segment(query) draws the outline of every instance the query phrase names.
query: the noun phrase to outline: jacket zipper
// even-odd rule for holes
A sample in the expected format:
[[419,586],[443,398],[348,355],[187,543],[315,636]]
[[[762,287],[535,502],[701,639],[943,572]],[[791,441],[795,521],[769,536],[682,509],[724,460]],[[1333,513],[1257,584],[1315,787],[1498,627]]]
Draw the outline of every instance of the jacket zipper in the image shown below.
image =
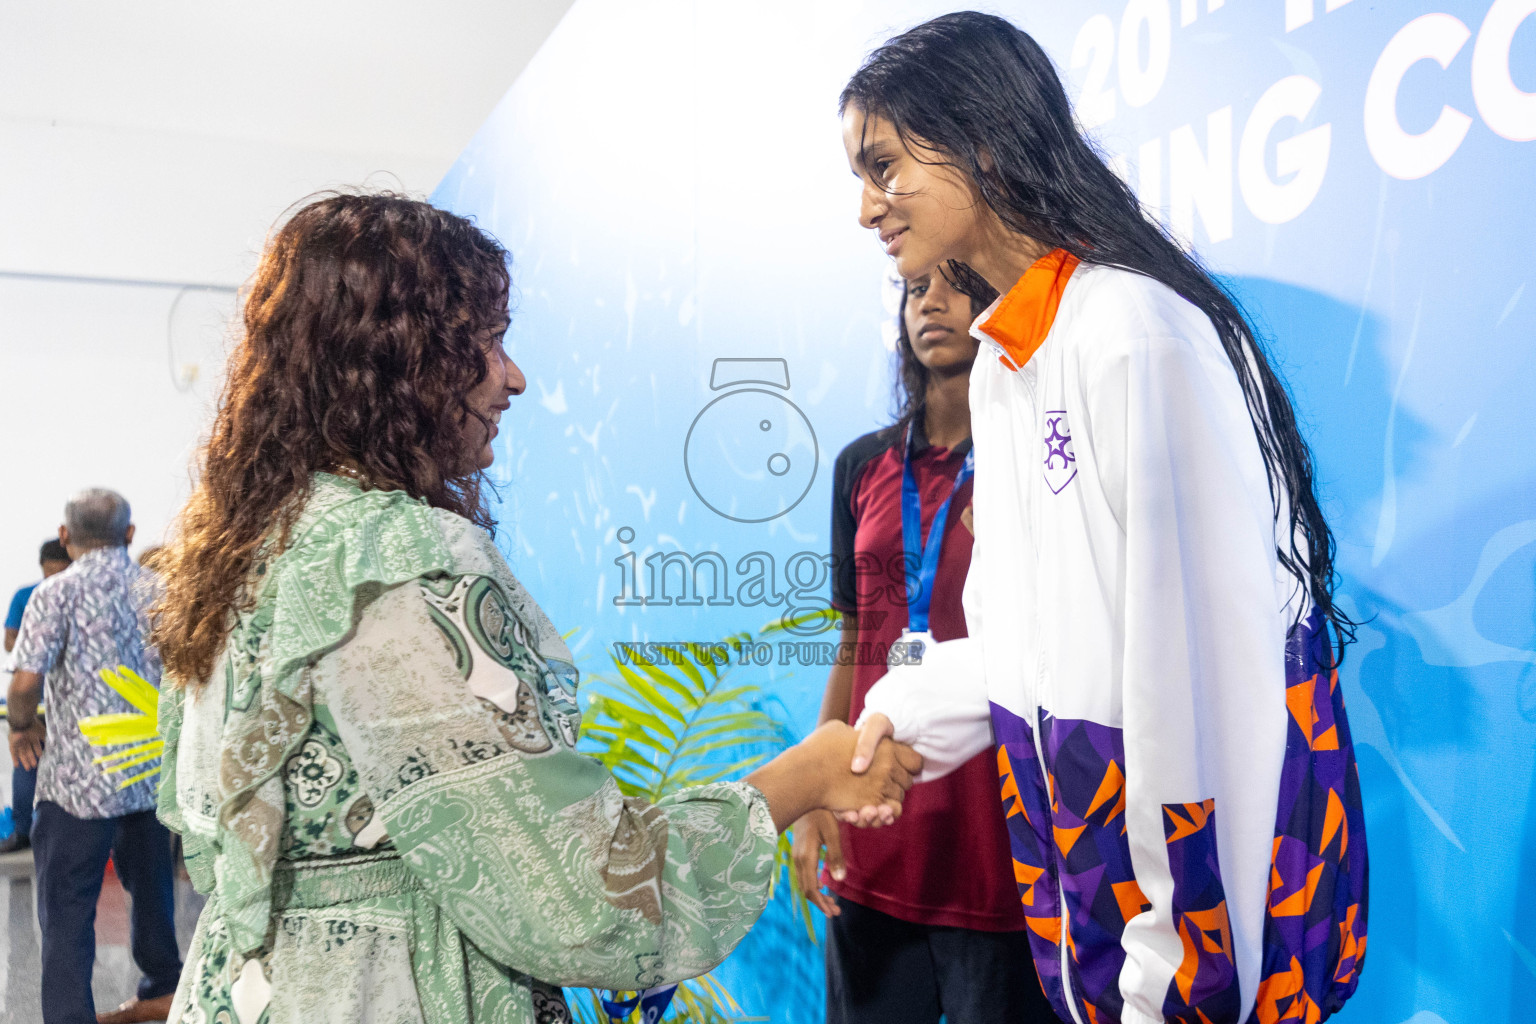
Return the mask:
[[[1063,997],[1074,1024],[1083,1024],[1072,989],[1067,933],[1069,921],[1059,859],[1052,841],[1051,859],[1055,867],[1060,928],[1058,941]],[[1041,779],[1047,789],[1047,796],[1051,806],[1055,803],[1054,789],[1048,772],[1041,733],[1040,713],[1042,709],[1040,687],[1042,669],[1038,662],[1033,677],[1031,698],[1035,719],[1032,730]],[[1003,356],[1028,388],[1031,400],[1037,400],[1039,391],[1034,382],[1023,379],[1023,368],[1015,364],[1005,349],[989,336],[983,335],[988,343]],[[1038,553],[1038,535],[1032,537]],[[1039,633],[1037,623],[1036,637]]]
[[[1067,936],[1069,921],[1066,907],[1064,885],[1061,879],[1061,866],[1052,839],[1050,856],[1055,869],[1060,927],[1058,941],[1063,997],[1075,1024],[1083,1024],[1077,1009],[1071,983]],[[1035,677],[1036,691],[1032,699],[1034,706],[1035,720],[1032,731],[1040,772],[1047,791],[1049,806],[1054,808],[1055,798],[1050,776],[1047,770],[1042,738],[1038,687],[1039,675],[1038,670]]]

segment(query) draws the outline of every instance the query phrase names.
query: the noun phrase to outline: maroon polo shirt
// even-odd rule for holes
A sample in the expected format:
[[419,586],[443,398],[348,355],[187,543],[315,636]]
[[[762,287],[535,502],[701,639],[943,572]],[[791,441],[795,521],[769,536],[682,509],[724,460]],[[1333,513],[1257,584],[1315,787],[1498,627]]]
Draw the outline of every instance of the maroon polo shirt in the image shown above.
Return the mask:
[[[847,875],[837,883],[823,870],[822,882],[842,897],[900,919],[924,925],[961,927],[985,931],[1015,931],[1026,927],[1013,874],[994,753],[987,750],[941,780],[915,785],[907,794],[900,819],[891,827],[864,829],[840,825]],[[904,575],[901,496],[903,436],[893,427],[855,439],[839,456],[834,467],[833,550],[833,606],[856,613],[860,630],[848,721],[857,721],[870,687],[885,675],[887,651],[908,624]],[[960,596],[970,561],[972,535],[959,519],[971,499],[971,482],[965,483],[952,501],[930,605],[930,631],[937,642],[967,636]],[[949,494],[971,444],[968,440],[952,450],[928,445],[918,425],[913,441],[913,470],[920,495],[924,543],[935,512]]]

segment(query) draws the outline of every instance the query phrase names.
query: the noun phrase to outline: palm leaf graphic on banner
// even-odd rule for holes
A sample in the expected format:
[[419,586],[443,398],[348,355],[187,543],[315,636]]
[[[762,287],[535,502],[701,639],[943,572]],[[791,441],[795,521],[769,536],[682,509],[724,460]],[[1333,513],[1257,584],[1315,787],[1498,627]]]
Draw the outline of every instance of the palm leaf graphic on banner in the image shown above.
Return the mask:
[[[81,719],[79,723],[80,731],[90,745],[97,748],[125,747],[93,758],[108,775],[123,773],[160,757],[165,746],[158,729],[159,690],[128,666],[119,665],[116,669],[102,669],[99,674],[104,682],[138,711],[97,715]],[[137,772],[120,781],[117,788],[122,789],[158,773],[161,765],[157,762],[151,767]]]
[[[592,696],[583,714],[579,747],[610,769],[624,794],[654,802],[680,789],[742,775],[796,741],[789,729],[767,709],[775,700],[758,685],[739,678],[755,670],[743,667],[743,656],[762,638],[806,627],[832,628],[833,616],[818,611],[774,621],[756,632],[736,632],[713,644],[685,643],[657,645],[654,658],[635,648],[625,658],[609,655],[618,678],[588,675],[587,686]],[[669,1020],[677,1024],[727,1024],[768,1019],[746,1016],[738,1001],[719,980],[707,974],[678,985]],[[770,896],[781,893],[786,874],[793,912],[804,922],[808,942],[817,942],[807,902],[798,885],[790,853],[792,838],[788,832],[780,836]],[[609,1016],[598,993],[593,991],[589,1002],[573,1001],[573,1014],[580,1024],[600,1024],[641,1018],[638,1005],[621,1016]]]

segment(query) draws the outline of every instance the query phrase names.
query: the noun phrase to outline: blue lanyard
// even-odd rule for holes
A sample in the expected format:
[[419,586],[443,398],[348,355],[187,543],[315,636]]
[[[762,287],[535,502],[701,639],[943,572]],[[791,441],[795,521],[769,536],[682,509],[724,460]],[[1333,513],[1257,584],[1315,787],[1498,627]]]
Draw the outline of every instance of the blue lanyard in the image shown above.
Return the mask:
[[912,464],[911,452],[913,429],[909,423],[904,444],[902,491],[902,515],[904,552],[908,566],[916,562],[918,569],[918,587],[915,595],[909,590],[909,632],[928,633],[931,599],[951,503],[955,495],[974,473],[974,447],[968,452],[948,496],[936,512],[929,529],[926,544],[921,540],[921,504]]
[[626,1020],[638,1006],[641,1011],[640,1024],[656,1024],[672,1000],[678,986],[674,984],[645,990],[626,1000],[614,1002],[605,998],[601,999],[604,1010],[614,1024]]

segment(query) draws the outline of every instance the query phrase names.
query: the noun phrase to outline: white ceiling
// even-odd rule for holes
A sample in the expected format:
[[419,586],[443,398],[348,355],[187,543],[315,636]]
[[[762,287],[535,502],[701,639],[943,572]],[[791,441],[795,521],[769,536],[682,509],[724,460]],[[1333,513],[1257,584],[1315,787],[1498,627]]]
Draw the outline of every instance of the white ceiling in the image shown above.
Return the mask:
[[569,6],[569,0],[438,0],[429,4],[420,0],[240,0],[4,0],[0,13],[0,114],[11,117],[222,136],[324,150],[405,153],[448,165],[512,82]]
[[429,192],[567,10],[573,0],[240,0],[0,0],[0,272],[231,284],[244,275],[262,233],[286,204],[319,187],[368,181]]

